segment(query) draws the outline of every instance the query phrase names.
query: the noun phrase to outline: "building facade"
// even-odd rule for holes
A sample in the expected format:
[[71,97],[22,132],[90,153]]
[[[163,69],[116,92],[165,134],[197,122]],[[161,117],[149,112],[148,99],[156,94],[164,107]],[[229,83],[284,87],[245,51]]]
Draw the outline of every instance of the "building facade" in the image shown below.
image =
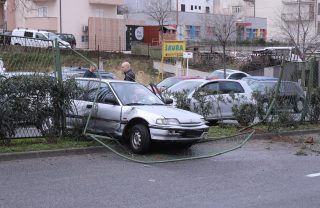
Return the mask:
[[118,6],[123,5],[123,0],[40,0],[22,0],[18,1],[14,0],[7,0],[7,29],[12,30],[15,28],[25,28],[43,30],[62,33],[72,33],[76,38],[77,44],[77,48],[82,48],[97,49],[114,51],[123,50],[125,47],[125,24],[123,15],[118,15]]

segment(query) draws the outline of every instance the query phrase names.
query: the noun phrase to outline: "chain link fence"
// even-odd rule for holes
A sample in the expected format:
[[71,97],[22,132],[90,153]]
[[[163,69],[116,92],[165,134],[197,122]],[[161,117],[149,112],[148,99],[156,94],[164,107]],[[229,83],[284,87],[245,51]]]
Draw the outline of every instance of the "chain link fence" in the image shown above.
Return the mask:
[[60,60],[60,50],[65,50],[66,46],[61,44],[56,41],[37,38],[18,37],[14,36],[0,35],[0,107],[1,114],[0,121],[0,139],[9,143],[11,139],[18,138],[26,138],[45,137],[49,140],[53,140],[64,134],[64,116],[65,112],[71,104],[71,99],[75,93],[74,80],[62,80]]

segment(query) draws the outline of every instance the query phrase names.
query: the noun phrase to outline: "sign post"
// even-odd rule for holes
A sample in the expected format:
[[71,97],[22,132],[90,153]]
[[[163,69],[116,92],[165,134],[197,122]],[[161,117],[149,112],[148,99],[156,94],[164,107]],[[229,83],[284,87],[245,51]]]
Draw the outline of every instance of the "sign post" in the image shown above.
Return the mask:
[[183,52],[185,52],[186,48],[186,41],[170,40],[171,41],[165,40],[167,41],[163,41],[162,46],[162,54],[161,67],[159,75],[162,74],[162,80],[163,78],[163,66],[164,58],[182,58],[183,56]]
[[186,59],[187,59],[187,67],[186,76],[189,76],[189,71],[188,60],[193,58],[193,53],[191,52],[183,52],[183,58]]

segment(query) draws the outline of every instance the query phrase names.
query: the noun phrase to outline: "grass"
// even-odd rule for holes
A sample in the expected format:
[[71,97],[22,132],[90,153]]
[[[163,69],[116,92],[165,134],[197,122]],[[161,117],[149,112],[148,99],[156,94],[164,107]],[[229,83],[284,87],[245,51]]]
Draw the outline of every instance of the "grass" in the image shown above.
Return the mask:
[[[60,139],[55,143],[48,143],[46,139],[42,138],[24,138],[18,139],[11,140],[11,144],[8,146],[0,146],[0,153],[23,152],[32,151],[49,150],[53,150],[69,148],[79,148],[86,147],[99,146],[99,144],[92,140],[88,140],[82,139],[83,140],[67,139]],[[209,137],[220,137],[231,136],[239,134],[239,127],[234,125],[227,125],[223,126],[211,126],[209,130]],[[299,125],[298,128],[293,129],[290,127],[285,128],[281,128],[280,131],[296,130],[309,129],[315,129],[319,128],[319,124],[305,124],[303,125]],[[258,133],[268,132],[268,127],[264,125],[259,125],[253,128]]]
[[48,143],[45,139],[41,138],[23,138],[21,139],[16,139],[12,140],[10,145],[8,146],[0,146],[0,153],[22,152],[32,151],[47,150],[52,150],[70,148],[78,148],[85,147],[95,146],[99,145],[96,142],[88,140],[77,140],[79,141],[68,139],[61,139],[56,142],[58,143]]

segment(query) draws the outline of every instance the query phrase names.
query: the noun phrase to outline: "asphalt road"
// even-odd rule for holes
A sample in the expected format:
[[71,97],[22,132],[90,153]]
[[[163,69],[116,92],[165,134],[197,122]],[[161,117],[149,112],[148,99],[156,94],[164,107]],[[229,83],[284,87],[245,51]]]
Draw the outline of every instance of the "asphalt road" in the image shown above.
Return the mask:
[[164,207],[185,208],[220,207],[227,208],[231,207],[242,208],[254,207],[265,208],[275,207],[288,208],[320,208],[320,177],[310,177],[306,175],[320,172],[320,158],[317,154],[309,152],[307,156],[295,156],[299,148],[286,143],[270,143],[264,140],[254,140],[238,150],[212,158],[174,163],[147,165],[139,164],[127,161],[109,152],[98,154],[75,156],[34,159],[16,161],[0,162],[0,208],[49,208],[53,207],[66,208],[72,207],[81,208],[122,207],[157,208]]

